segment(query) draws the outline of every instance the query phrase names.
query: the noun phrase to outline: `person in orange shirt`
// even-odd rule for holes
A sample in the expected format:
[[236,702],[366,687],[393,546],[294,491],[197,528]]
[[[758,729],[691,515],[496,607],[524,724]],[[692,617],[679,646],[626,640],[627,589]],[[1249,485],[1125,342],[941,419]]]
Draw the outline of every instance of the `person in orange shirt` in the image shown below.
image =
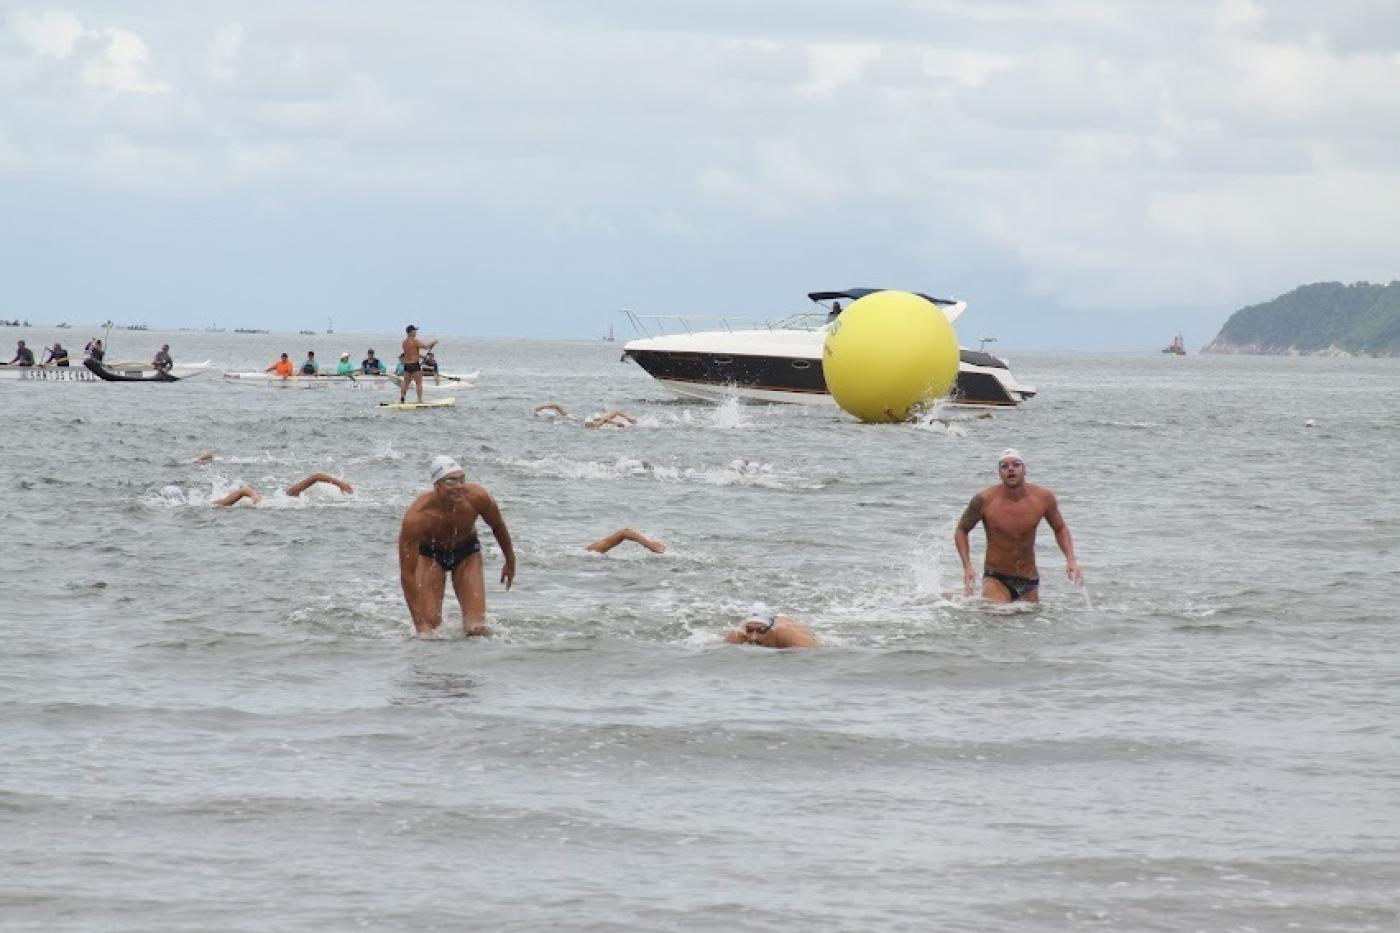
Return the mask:
[[272,372],[284,379],[290,378],[294,370],[293,364],[289,358],[288,353],[281,353],[280,359],[270,366],[265,369],[265,372]]

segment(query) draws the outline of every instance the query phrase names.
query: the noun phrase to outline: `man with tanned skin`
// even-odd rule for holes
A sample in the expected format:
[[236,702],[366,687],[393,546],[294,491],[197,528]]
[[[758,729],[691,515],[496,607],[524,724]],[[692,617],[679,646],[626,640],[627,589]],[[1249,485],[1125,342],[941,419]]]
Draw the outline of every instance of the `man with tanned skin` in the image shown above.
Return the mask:
[[989,487],[974,496],[960,519],[953,539],[963,566],[965,594],[973,596],[976,574],[972,566],[968,534],[981,521],[987,536],[981,596],[990,601],[1001,603],[1016,601],[1038,602],[1039,577],[1035,557],[1035,532],[1042,518],[1052,527],[1058,545],[1065,555],[1067,577],[1076,586],[1083,586],[1083,575],[1075,554],[1071,534],[1060,512],[1055,495],[1049,489],[1025,482],[1026,464],[1018,450],[1008,448],[999,459],[997,466],[1002,485]]
[[433,489],[417,497],[404,515],[398,548],[402,588],[417,634],[430,635],[440,627],[446,580],[450,573],[462,614],[464,630],[467,636],[485,635],[486,597],[480,543],[474,526],[480,516],[492,530],[505,558],[500,580],[509,591],[517,568],[511,538],[497,503],[482,485],[467,483],[463,469],[448,456],[435,457],[430,470]]
[[404,369],[401,385],[401,404],[405,402],[409,384],[416,385],[417,401],[420,405],[423,402],[422,361],[419,350],[428,350],[435,346],[437,340],[425,342],[417,339],[417,325],[407,325],[406,336],[402,343],[403,354],[402,359]]
[[746,644],[779,649],[820,647],[820,642],[804,625],[792,617],[776,613],[764,606],[757,606],[748,613],[740,627],[726,634],[725,641],[731,644]]

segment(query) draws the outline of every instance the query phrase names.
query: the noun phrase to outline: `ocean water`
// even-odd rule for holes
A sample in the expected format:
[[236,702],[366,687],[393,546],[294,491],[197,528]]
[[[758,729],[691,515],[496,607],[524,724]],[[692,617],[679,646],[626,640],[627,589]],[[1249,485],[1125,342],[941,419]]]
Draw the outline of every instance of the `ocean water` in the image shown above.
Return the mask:
[[[832,409],[677,403],[608,344],[446,341],[444,368],[482,372],[451,411],[384,412],[374,390],[283,391],[226,385],[215,374],[177,385],[0,384],[0,580],[0,926],[7,930],[1348,930],[1396,930],[1400,855],[1400,499],[1389,487],[1400,458],[1400,361],[1016,354],[1013,369],[1042,394],[1020,410],[906,426],[862,426]],[[491,638],[413,639],[397,581],[394,538],[435,454],[450,453],[500,501],[520,558],[514,590],[499,586],[500,552],[484,532]],[[1011,444],[1026,454],[1030,479],[1056,490],[1087,574],[1087,593],[1069,586],[1052,535],[1041,530],[1042,606],[1000,609],[962,598],[951,530],[971,494],[995,481],[996,454]],[[145,358],[166,338],[180,362],[210,358],[218,369],[265,367],[281,349],[331,358],[390,338],[119,332],[113,355]],[[828,647],[791,653],[722,645],[721,635],[756,600],[805,619]],[[632,430],[596,430],[530,413],[551,400],[582,416],[619,407],[641,418]],[[582,545],[624,524],[666,541],[662,556],[628,545],[601,557]],[[314,469],[346,477],[354,495],[319,488],[296,500],[275,492]],[[212,508],[208,500],[244,482],[270,494],[261,507]]]

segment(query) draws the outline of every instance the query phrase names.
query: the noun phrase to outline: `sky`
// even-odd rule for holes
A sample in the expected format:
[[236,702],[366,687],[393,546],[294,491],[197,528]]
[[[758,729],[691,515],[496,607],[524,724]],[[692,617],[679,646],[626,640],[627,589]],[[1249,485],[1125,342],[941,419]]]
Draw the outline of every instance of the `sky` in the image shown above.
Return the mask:
[[901,288],[968,301],[959,340],[996,336],[1002,349],[1156,350],[1180,330],[1191,347],[1207,342],[1233,311],[1313,281],[1391,281],[1400,277],[1400,0],[1149,2],[1093,0],[369,0],[0,3],[0,316],[54,322],[307,329],[391,333],[414,321],[428,334],[556,339],[632,336],[619,311],[770,317],[804,309],[806,292],[855,286]]

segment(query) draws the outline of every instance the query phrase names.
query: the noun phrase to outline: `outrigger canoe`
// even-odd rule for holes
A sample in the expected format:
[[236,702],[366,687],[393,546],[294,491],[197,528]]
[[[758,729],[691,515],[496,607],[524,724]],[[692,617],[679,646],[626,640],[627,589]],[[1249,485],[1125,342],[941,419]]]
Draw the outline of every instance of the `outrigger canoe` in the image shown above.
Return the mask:
[[[311,376],[295,375],[286,378],[267,372],[223,372],[225,382],[241,385],[285,389],[364,388],[385,388],[398,389],[400,385],[399,377],[387,374],[381,375],[354,374],[350,375],[323,374]],[[441,374],[437,377],[425,376],[423,382],[425,391],[469,388],[472,381],[479,375],[478,371],[467,374]]]
[[112,382],[169,382],[182,381],[199,375],[207,371],[210,364],[208,360],[195,364],[173,367],[168,371],[159,370],[149,364],[139,363],[119,363],[105,364],[90,358],[83,361],[83,366],[103,381]]
[[176,366],[167,374],[156,370],[148,364],[123,362],[106,365],[90,360],[84,360],[83,365],[57,366],[13,366],[0,364],[0,380],[35,382],[90,382],[109,381],[118,382],[139,381],[166,382],[187,379],[207,371],[209,367],[209,361],[190,365]]

